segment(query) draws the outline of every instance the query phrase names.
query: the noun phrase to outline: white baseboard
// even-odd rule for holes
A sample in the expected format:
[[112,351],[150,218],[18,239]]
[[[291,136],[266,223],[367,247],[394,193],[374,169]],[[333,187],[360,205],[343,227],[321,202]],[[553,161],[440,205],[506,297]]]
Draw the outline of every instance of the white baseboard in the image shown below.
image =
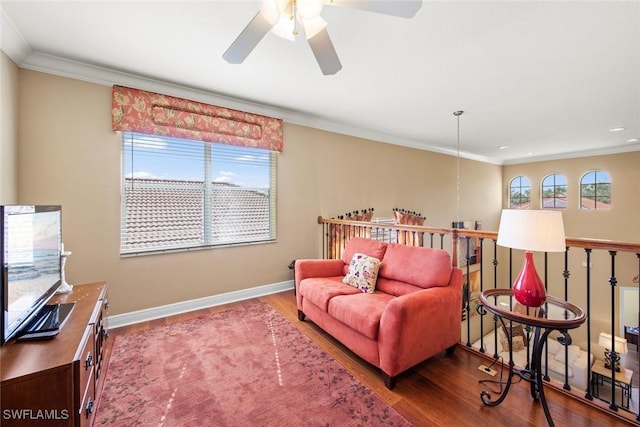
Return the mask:
[[240,301],[289,290],[294,289],[294,280],[267,285],[196,299],[140,310],[116,315],[108,316],[109,328],[113,329],[142,322],[166,317],[201,309],[230,303]]

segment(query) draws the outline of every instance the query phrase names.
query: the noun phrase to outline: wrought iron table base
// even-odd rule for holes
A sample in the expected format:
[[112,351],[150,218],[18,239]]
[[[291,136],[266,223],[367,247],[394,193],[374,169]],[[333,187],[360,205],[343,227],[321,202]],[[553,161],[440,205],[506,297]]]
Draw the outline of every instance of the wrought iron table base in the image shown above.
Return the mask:
[[[543,346],[552,331],[557,331],[563,335],[556,339],[565,347],[571,345],[571,338],[567,331],[578,327],[585,322],[586,318],[584,311],[577,306],[568,302],[548,295],[542,307],[523,306],[514,299],[512,289],[496,289],[483,291],[480,295],[480,304],[476,309],[482,316],[490,312],[500,321],[503,330],[508,338],[509,354],[509,370],[508,381],[496,400],[492,400],[489,392],[483,390],[480,396],[482,401],[485,405],[494,406],[499,405],[506,397],[509,391],[513,377],[517,375],[529,383],[531,396],[536,401],[540,400],[549,426],[554,426],[545,396],[541,364]],[[528,339],[531,327],[534,331],[533,342],[533,353],[525,369],[514,370],[512,330],[508,330],[504,319],[525,325]]]
[[[512,339],[508,339],[510,360],[509,361],[509,374],[504,388],[496,400],[492,400],[490,392],[485,390],[481,392],[481,399],[484,404],[490,406],[496,406],[502,403],[506,397],[509,391],[512,382],[512,378],[516,375],[522,379],[530,383],[530,389],[531,397],[536,401],[540,401],[548,424],[553,427],[555,426],[549,410],[544,391],[543,378],[541,366],[542,351],[543,345],[551,332],[556,330],[564,335],[557,340],[566,346],[571,345],[571,338],[566,330],[560,329],[546,328],[541,336],[541,327],[533,327],[534,329],[532,358],[530,362],[530,366],[523,369],[515,369],[512,356]],[[507,337],[512,337],[502,317],[497,316]]]

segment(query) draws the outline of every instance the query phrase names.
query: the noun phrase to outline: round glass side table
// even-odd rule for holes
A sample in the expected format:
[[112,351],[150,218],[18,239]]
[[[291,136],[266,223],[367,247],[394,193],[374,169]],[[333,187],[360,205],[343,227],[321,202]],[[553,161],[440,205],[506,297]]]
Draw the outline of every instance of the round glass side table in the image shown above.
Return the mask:
[[[581,308],[571,303],[548,295],[545,302],[539,307],[527,307],[517,302],[511,289],[490,289],[482,292],[479,298],[480,304],[477,309],[480,314],[492,313],[497,317],[507,337],[511,336],[509,327],[505,321],[512,321],[533,328],[533,351],[531,357],[530,365],[522,369],[515,369],[512,356],[509,362],[509,373],[507,382],[498,399],[492,400],[489,391],[482,391],[480,397],[484,404],[491,406],[499,405],[506,397],[510,388],[512,377],[516,375],[529,382],[532,398],[541,402],[548,424],[554,426],[545,397],[542,377],[541,360],[543,346],[551,331],[558,331],[562,336],[558,338],[559,342],[566,346],[571,345],[571,339],[568,330],[577,328],[585,322],[586,316]],[[509,338],[509,354],[512,355],[512,340]]]

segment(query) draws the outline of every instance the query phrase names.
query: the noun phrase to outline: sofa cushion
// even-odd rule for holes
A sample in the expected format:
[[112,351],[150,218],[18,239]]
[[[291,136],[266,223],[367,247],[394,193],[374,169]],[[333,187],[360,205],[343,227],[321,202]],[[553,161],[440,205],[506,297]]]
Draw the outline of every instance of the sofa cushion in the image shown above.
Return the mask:
[[348,243],[343,252],[342,259],[347,266],[351,261],[355,253],[360,253],[382,260],[384,256],[388,244],[370,239],[354,237]]
[[330,299],[338,295],[358,294],[362,292],[359,289],[346,285],[342,283],[343,276],[335,276],[337,277],[315,278],[310,278],[304,279],[300,282],[299,291],[303,298],[307,299],[322,310],[326,312],[328,308],[328,303]]
[[360,253],[355,253],[349,265],[348,273],[343,279],[343,283],[357,288],[364,293],[373,293],[375,289],[380,263],[379,259]]
[[[565,372],[565,364],[554,359],[555,360],[549,360],[549,370],[550,370],[562,376],[564,376]],[[570,378],[574,376],[574,372],[573,367],[572,365],[569,365],[567,371]]]
[[553,338],[549,338],[546,343],[548,350],[549,354],[555,355],[559,351],[565,347],[556,340],[558,339]]
[[380,267],[379,276],[409,283],[424,288],[428,288],[438,286],[447,286],[450,280],[452,267],[449,253],[445,250],[419,247],[415,247],[398,244],[388,244]]
[[328,314],[332,317],[373,340],[377,340],[381,316],[388,302],[395,297],[384,293],[377,293],[371,294],[357,293],[359,294],[337,296],[333,297],[329,302]]
[[409,284],[405,282],[389,279],[384,278],[379,275],[376,284],[376,290],[395,296],[400,296],[408,294],[417,291],[421,290],[423,288],[413,285]]
[[[579,358],[581,349],[576,345],[568,345],[568,356],[569,366],[574,366],[575,361]],[[565,349],[563,346],[555,355],[554,360],[555,360],[564,364],[565,362]]]

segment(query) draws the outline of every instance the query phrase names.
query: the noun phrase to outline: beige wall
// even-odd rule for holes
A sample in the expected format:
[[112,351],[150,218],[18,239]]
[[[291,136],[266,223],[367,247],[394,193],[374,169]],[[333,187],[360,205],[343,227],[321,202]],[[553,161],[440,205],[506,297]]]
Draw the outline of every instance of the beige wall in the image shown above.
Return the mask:
[[[640,242],[640,223],[637,219],[637,213],[640,208],[640,151],[620,154],[597,156],[505,166],[503,170],[504,179],[503,184],[504,206],[508,207],[508,188],[510,180],[519,175],[524,175],[530,179],[532,186],[532,207],[540,209],[541,203],[541,182],[545,176],[555,173],[564,175],[568,182],[567,190],[568,208],[562,211],[567,236],[606,239],[633,242]],[[579,209],[579,183],[584,173],[592,170],[604,170],[610,175],[612,183],[612,205],[610,210],[587,211]]]
[[[285,123],[285,148],[278,161],[278,243],[129,258],[119,257],[120,209],[120,139],[110,128],[111,88],[20,69],[19,94],[20,151],[19,172],[19,203],[54,203],[63,205],[63,232],[65,248],[73,252],[67,263],[67,278],[71,284],[107,279],[110,287],[111,315],[290,280],[294,277],[287,267],[292,259],[320,256],[320,227],[317,223],[317,216],[336,216],[352,210],[374,207],[377,216],[390,216],[394,207],[418,211],[425,215],[430,226],[448,226],[456,214],[456,162],[454,157],[350,137]],[[500,166],[465,160],[461,163],[461,218],[481,219],[486,229],[496,229],[502,202],[502,175]]]
[[[120,138],[110,130],[110,87],[19,69],[2,53],[2,78],[0,88],[2,131],[0,145],[2,203],[58,203],[63,205],[63,231],[66,248],[74,252],[67,263],[67,277],[72,284],[103,280],[109,281],[112,315],[289,280],[293,277],[287,266],[292,259],[320,256],[320,228],[315,219],[320,215],[332,217],[357,209],[374,207],[378,216],[390,216],[393,207],[418,211],[425,215],[429,225],[447,227],[456,215],[456,160],[451,156],[386,144],[285,123],[285,151],[279,156],[278,243],[131,258],[119,258],[120,208]],[[540,180],[549,173],[563,173],[569,181],[568,196],[571,204],[564,212],[567,236],[603,238],[635,242],[640,241],[640,224],[636,219],[640,197],[640,152],[515,165],[499,166],[461,159],[460,219],[482,221],[484,230],[497,230],[500,210],[507,205],[508,182],[516,175],[525,175],[531,179],[534,207],[540,204]],[[578,183],[582,173],[594,169],[606,170],[612,177],[612,209],[608,211],[579,211],[577,202]],[[610,299],[608,254],[593,254],[594,306],[602,305],[605,313]],[[630,286],[637,269],[636,255],[618,254],[618,274],[619,285]],[[573,251],[571,262],[571,284],[584,283],[583,254]],[[569,293],[571,300],[582,305],[586,298],[584,289],[571,285]],[[561,295],[562,280],[554,280],[553,294]],[[595,324],[608,322],[603,318],[594,317]]]
[[18,138],[17,132],[18,124],[18,83],[19,69],[5,53],[0,50],[0,116],[1,120],[0,125],[0,204],[13,204],[17,202],[18,193],[17,182],[17,172]]
[[[589,157],[503,166],[503,183],[504,207],[508,206],[508,188],[510,180],[519,175],[528,176],[532,185],[532,206],[540,209],[541,197],[541,181],[547,174],[556,173],[564,175],[568,182],[567,192],[568,206],[563,212],[566,235],[572,237],[594,238],[628,242],[640,242],[640,223],[637,218],[640,207],[640,151],[620,154]],[[610,280],[611,274],[611,255],[606,251],[594,250],[591,255],[591,317],[593,336],[597,341],[598,332],[610,330],[611,319],[610,306],[612,300]],[[605,171],[610,175],[612,183],[612,201],[610,210],[602,211],[585,211],[579,209],[579,182],[584,173],[595,169]],[[568,289],[569,300],[587,309],[586,269],[583,265],[586,260],[586,255],[583,249],[574,248],[569,251],[569,267],[570,275]],[[614,289],[613,301],[619,315],[619,286],[628,286],[637,287],[632,278],[638,274],[638,260],[635,254],[619,252],[615,257],[616,265],[614,273],[617,279],[617,285]],[[556,267],[552,268],[559,273],[549,281],[550,294],[564,298],[564,280],[561,276],[563,261],[563,254],[550,254],[550,258]],[[582,327],[582,340],[579,335],[574,336],[583,347],[586,334],[585,327]],[[535,261],[541,273],[542,258],[538,256]],[[618,335],[623,335],[623,331],[618,331]]]
[[[110,285],[111,313],[116,314],[290,280],[293,274],[286,267],[292,259],[320,256],[320,228],[315,219],[320,215],[332,217],[352,210],[374,207],[378,216],[390,216],[393,207],[418,211],[425,215],[429,225],[448,227],[456,215],[456,158],[447,155],[401,147],[285,123],[285,149],[278,159],[278,243],[131,258],[119,258],[120,208],[120,137],[110,129],[110,87],[19,69],[2,53],[1,107],[2,129],[0,145],[2,203],[54,203],[63,205],[63,232],[66,248],[74,252],[67,263],[67,278],[73,284],[107,279]],[[507,205],[508,182],[516,175],[526,175],[531,179],[534,207],[540,204],[540,181],[549,173],[563,173],[569,181],[568,196],[571,204],[564,212],[567,236],[603,238],[635,242],[640,241],[640,223],[636,220],[640,199],[639,152],[515,165],[499,166],[461,159],[460,218],[468,220],[480,219],[485,230],[497,230],[500,210]],[[580,211],[577,204],[578,182],[583,173],[593,169],[605,169],[612,177],[612,209],[608,211]],[[607,316],[610,297],[608,254],[594,254],[592,276],[594,291],[592,296],[593,328],[600,331],[609,321]],[[579,285],[584,283],[583,253],[572,251],[569,298],[580,305],[586,304],[586,291]],[[619,254],[617,275],[620,285],[630,286],[637,269],[636,255]],[[561,279],[555,278],[550,293],[561,296],[563,292]],[[508,262],[501,253],[501,263]]]
[[[540,209],[541,199],[541,181],[547,174],[556,173],[564,175],[567,179],[567,189],[568,207],[562,211],[566,236],[573,237],[603,239],[627,242],[640,242],[640,223],[637,219],[637,213],[640,209],[640,152],[627,153],[504,166],[503,170],[504,176],[503,184],[504,204],[508,205],[508,193],[509,181],[519,175],[528,176],[532,185],[532,207]],[[611,210],[579,210],[579,182],[584,173],[595,169],[605,171],[610,175],[612,183]],[[592,280],[596,286],[597,293],[595,303],[610,302],[610,293],[611,259],[607,251],[593,251],[591,256],[592,270]],[[633,277],[638,274],[637,256],[621,252],[616,255],[616,276],[620,286],[633,286]],[[582,264],[587,258],[582,249],[570,249],[571,283],[585,283],[586,269]],[[585,292],[574,285],[570,289],[580,298],[586,298]]]

